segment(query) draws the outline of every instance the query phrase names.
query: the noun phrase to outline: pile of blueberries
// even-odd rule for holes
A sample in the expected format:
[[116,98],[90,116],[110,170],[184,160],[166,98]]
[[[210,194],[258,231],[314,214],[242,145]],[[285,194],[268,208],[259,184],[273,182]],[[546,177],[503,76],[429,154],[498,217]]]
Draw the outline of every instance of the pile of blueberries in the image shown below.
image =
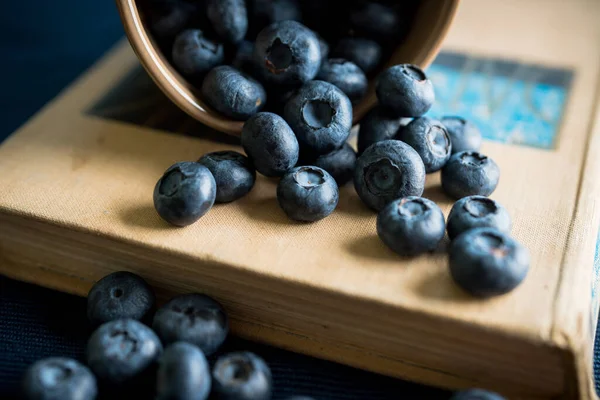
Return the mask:
[[[195,162],[180,162],[167,169],[154,188],[154,205],[161,218],[176,226],[189,226],[208,212],[215,202],[232,202],[248,194],[255,184],[256,171],[270,178],[278,178],[277,197],[280,207],[291,220],[310,222],[321,220],[333,212],[339,200],[339,187],[352,180],[361,201],[378,213],[376,230],[383,243],[402,256],[414,256],[436,250],[447,232],[452,241],[449,250],[450,273],[458,285],[477,297],[501,295],[517,287],[529,270],[529,252],[509,235],[512,223],[505,208],[489,197],[499,182],[499,168],[493,160],[479,152],[482,136],[473,124],[459,117],[446,117],[438,121],[425,116],[435,100],[433,85],[422,70],[411,64],[396,65],[379,73],[375,86],[379,103],[360,123],[357,152],[346,143],[353,121],[353,106],[365,96],[368,79],[409,29],[416,2],[350,1],[346,8],[330,1],[256,0],[144,0],[143,16],[159,45],[180,73],[200,88],[204,100],[218,112],[232,119],[245,120],[240,141],[247,156],[230,150],[208,153]],[[206,357],[214,354],[228,335],[228,317],[220,304],[204,294],[191,294],[175,297],[155,312],[155,294],[143,279],[129,272],[115,272],[96,283],[88,295],[88,317],[96,329],[89,340],[86,352],[87,367],[72,358],[50,358],[34,363],[24,377],[25,399],[94,399],[99,392],[114,398],[132,388],[137,399],[151,380],[155,399],[196,399],[260,400],[272,397],[272,378],[267,364],[254,353],[240,352],[221,355],[211,368]],[[446,223],[440,207],[423,196],[426,175],[441,170],[442,189],[456,200]],[[475,389],[457,393],[453,400],[501,400],[498,394]],[[329,43],[336,43],[329,59]]]
[[[23,381],[23,397],[27,400],[93,400],[98,397],[116,399],[197,400],[215,399],[232,400],[267,400],[273,397],[273,385],[271,371],[263,359],[253,353],[245,351],[217,354],[229,331],[229,319],[220,303],[206,295],[195,293],[175,297],[156,310],[155,294],[150,286],[139,276],[130,272],[120,271],[111,274],[98,281],[90,290],[87,301],[87,313],[91,326],[95,328],[88,341],[85,356],[87,366],[74,359],[59,357],[46,358],[33,363],[25,373]],[[503,400],[498,394],[478,389],[471,389],[456,394],[451,400]],[[314,400],[305,396],[293,396],[286,400]]]
[[[171,44],[172,63],[193,82],[201,78],[203,98],[219,112],[232,118],[245,120],[241,136],[241,144],[247,156],[233,151],[207,153],[196,162],[181,162],[169,167],[154,188],[154,203],[159,215],[169,223],[179,226],[192,224],[209,211],[213,204],[234,201],[247,194],[254,186],[257,171],[267,177],[278,178],[277,203],[290,219],[305,222],[322,220],[333,212],[339,202],[339,187],[353,180],[356,191],[363,202],[378,213],[377,232],[383,242],[400,255],[413,256],[436,250],[444,238],[446,227],[452,242],[449,249],[450,274],[462,288],[476,296],[487,297],[507,293],[521,283],[529,270],[529,252],[509,235],[512,223],[505,207],[487,197],[496,189],[500,174],[497,164],[479,151],[483,138],[475,125],[459,117],[447,116],[438,121],[425,116],[436,99],[432,83],[418,66],[407,64],[395,65],[380,72],[374,83],[378,104],[361,122],[358,137],[358,153],[346,142],[352,125],[353,106],[366,91],[367,77],[381,63],[381,51],[368,51],[373,48],[388,48],[407,31],[413,10],[371,1],[352,2],[346,11],[340,11],[340,20],[349,22],[315,24],[314,16],[328,15],[328,1],[320,0],[324,8],[320,13],[304,13],[299,3],[291,0],[267,1],[221,0],[198,2],[194,12],[207,18],[192,18],[189,10],[181,11],[191,3],[153,0],[151,4],[164,4],[146,17],[151,29],[157,37]],[[446,223],[440,207],[423,197],[426,175],[441,170],[442,189],[457,201]],[[337,36],[325,28],[322,36],[298,21],[302,16],[312,28],[340,25],[343,33],[333,51],[335,58],[326,59],[329,41]],[[227,45],[234,49],[233,66],[223,66]],[[265,106],[267,93],[276,103],[270,107],[273,112],[259,111]],[[175,32],[191,22],[203,27]]]

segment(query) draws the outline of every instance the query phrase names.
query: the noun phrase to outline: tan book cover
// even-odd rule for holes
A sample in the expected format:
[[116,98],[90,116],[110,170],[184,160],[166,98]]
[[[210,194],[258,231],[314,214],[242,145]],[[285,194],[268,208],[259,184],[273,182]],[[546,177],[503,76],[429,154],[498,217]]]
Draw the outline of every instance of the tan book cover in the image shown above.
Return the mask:
[[[595,398],[592,377],[592,348],[597,310],[596,270],[592,268],[599,222],[600,116],[598,107],[600,48],[600,3],[596,1],[464,0],[441,55],[429,69],[439,99],[431,115],[460,114],[477,121],[487,139],[482,151],[496,160],[503,174],[493,197],[506,206],[514,220],[513,235],[532,251],[531,271],[522,286],[506,296],[485,301],[473,299],[457,288],[450,278],[444,253],[403,260],[386,248],[375,235],[375,215],[361,203],[350,184],[341,190],[339,207],[329,218],[313,224],[292,223],[277,206],[275,195],[276,182],[260,176],[252,193],[238,202],[216,206],[197,223],[184,229],[167,226],[157,215],[152,206],[152,189],[164,170],[174,162],[197,159],[201,154],[218,149],[238,149],[237,140],[202,127],[171,105],[146,76],[127,43],[123,42],[0,147],[0,274],[83,295],[97,279],[115,270],[131,270],[143,276],[164,296],[191,291],[203,291],[218,298],[230,312],[234,332],[245,337],[382,373],[450,388],[478,386],[497,390],[512,398]],[[424,196],[436,201],[447,215],[452,203],[439,188],[439,174],[429,175]]]

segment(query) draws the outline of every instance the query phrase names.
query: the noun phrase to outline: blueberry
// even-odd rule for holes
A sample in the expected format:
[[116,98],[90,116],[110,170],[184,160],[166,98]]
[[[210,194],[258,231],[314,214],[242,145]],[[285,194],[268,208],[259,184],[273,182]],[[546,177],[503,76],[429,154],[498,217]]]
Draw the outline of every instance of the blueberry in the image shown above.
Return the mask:
[[342,147],[324,155],[319,156],[309,164],[323,169],[329,173],[335,180],[340,187],[352,180],[357,157],[356,153],[352,147],[346,142]]
[[213,389],[216,399],[225,400],[267,400],[271,398],[272,392],[272,378],[270,369],[265,362],[261,358],[254,354],[249,352],[235,352],[221,356],[215,364],[212,371],[213,383]]
[[508,293],[520,284],[528,273],[530,260],[529,253],[525,247],[507,235],[493,228],[475,228],[462,233],[451,242],[449,250],[449,265],[451,276],[458,285],[471,294],[478,297],[490,297]]
[[450,239],[453,239],[460,234],[471,229],[481,227],[488,227],[493,228],[503,233],[509,234],[511,229],[511,220],[508,211],[501,204],[496,201],[483,196],[469,196],[458,200],[453,206],[448,216],[447,228]]
[[419,117],[426,113],[434,103],[435,97],[434,91],[432,83],[421,69],[414,65],[408,64],[402,64],[390,67],[381,73],[378,78],[376,85],[376,94],[380,104],[392,112],[399,117]]
[[342,58],[354,62],[367,75],[378,67],[382,58],[382,50],[380,45],[375,41],[363,38],[358,38],[349,37],[340,40],[334,49],[332,56],[336,58]]
[[163,0],[165,1],[156,1],[144,10],[145,12],[146,21],[154,35],[161,41],[171,40],[180,33],[190,26],[195,18],[199,10],[196,4],[183,1]]
[[297,139],[292,130],[284,119],[274,113],[263,112],[257,114],[246,121],[243,127],[241,137],[241,143],[246,153],[252,161],[258,172],[266,176],[271,177],[281,176],[295,166],[298,160],[299,152],[299,147]]
[[414,196],[409,196],[392,201],[379,212],[377,218],[377,231],[379,238],[391,249],[402,256],[414,256],[426,252],[435,250],[437,246],[444,236],[445,230],[445,223],[444,216],[440,208],[433,202],[425,198]]
[[336,86],[346,94],[353,104],[358,103],[365,96],[368,85],[368,81],[366,76],[362,70],[353,62],[338,58],[335,58],[324,61],[318,74],[317,79],[328,82]]
[[251,16],[250,21],[254,35],[272,23],[292,20],[295,21],[301,21],[302,17],[301,9],[298,0],[252,0],[249,7]]
[[295,168],[285,175],[280,181],[277,188],[277,199],[280,206],[289,218],[298,221],[312,222],[320,220],[331,214],[335,209],[338,203],[339,197],[338,187],[332,176],[324,170],[320,168],[312,166],[302,166]]
[[223,62],[224,58],[223,46],[205,37],[203,31],[196,29],[188,29],[179,34],[175,40],[172,51],[172,56],[174,65],[182,74],[191,79],[200,79],[210,70]]
[[406,125],[406,119],[397,117],[393,115],[388,111],[380,106],[377,106],[369,111],[361,121],[358,136],[358,153],[361,154],[368,147],[374,143],[385,140],[395,139],[399,132],[400,128]]
[[206,10],[208,18],[217,34],[224,40],[232,43],[236,43],[243,39],[246,34],[248,27],[248,20],[246,6],[244,0],[207,0]]
[[380,210],[393,200],[404,197],[413,196],[419,196],[424,192],[425,178],[425,167],[418,153],[408,145],[398,140],[384,140],[376,143],[367,148],[358,158],[354,174],[354,183],[356,191],[363,202],[376,211]]
[[263,107],[266,101],[266,93],[264,87],[256,80],[230,66],[219,66],[211,70],[206,76],[203,81],[201,90],[204,99],[215,109],[221,113],[231,118],[239,120],[245,120],[260,111]]
[[204,400],[208,398],[211,388],[211,374],[209,365],[204,354],[195,346],[189,343],[183,342],[175,342],[166,348],[163,354],[159,360],[159,365],[157,375],[157,393],[156,400]]
[[162,352],[162,346],[156,334],[148,327],[137,320],[127,319],[123,319],[104,323],[89,338],[86,349],[87,364],[99,380],[108,385],[121,385],[140,377],[151,368]]
[[248,74],[256,74],[256,65],[254,62],[253,54],[254,50],[254,43],[245,40],[238,43],[234,57],[232,62],[232,66],[237,69]]
[[324,61],[328,58],[330,50],[329,44],[327,42],[317,31],[314,32],[317,37],[319,44],[320,51],[321,57],[321,65],[322,65]]
[[400,131],[398,138],[399,139],[413,147],[421,157],[425,165],[426,173],[431,173],[440,170],[447,162],[451,155],[451,144],[449,135],[446,129],[439,121],[426,117],[419,117],[412,121]]
[[227,336],[229,329],[228,318],[223,308],[217,301],[203,294],[188,294],[173,298],[159,309],[155,315],[152,327],[165,345],[178,341],[185,341],[196,345],[207,355],[213,354],[221,345]]
[[477,152],[467,151],[453,154],[442,170],[441,177],[442,186],[445,192],[450,196],[457,199],[468,196],[475,195],[488,196],[496,189],[500,175],[500,171],[496,163],[490,158]]
[[505,398],[496,393],[490,391],[479,389],[468,389],[455,393],[450,400],[505,400]]
[[316,154],[324,154],[342,146],[348,137],[352,124],[352,106],[350,100],[342,91],[332,84],[322,81],[310,81],[297,90],[284,107],[284,117],[297,136],[301,149]]
[[271,24],[258,34],[255,44],[255,60],[265,80],[273,84],[298,85],[313,79],[316,75],[321,63],[321,56],[318,37],[312,31],[296,21],[284,21]]
[[124,271],[120,271],[109,274],[94,284],[88,294],[87,301],[87,314],[88,318],[93,325],[98,325],[112,320],[129,318],[139,320],[144,320],[149,318],[155,306],[155,296],[151,287],[139,276],[130,272]]
[[186,226],[192,224],[209,211],[214,203],[216,195],[216,182],[210,171],[204,166],[194,162],[179,162],[170,167],[158,181],[154,190],[154,205],[159,215],[166,221],[177,226]]
[[455,153],[463,151],[479,151],[482,143],[482,137],[481,133],[475,124],[460,117],[452,116],[446,116],[441,119],[441,123],[445,126],[450,136],[450,139],[452,143],[452,153]]
[[27,400],[92,400],[96,398],[97,394],[97,386],[95,377],[88,368],[77,361],[72,359],[60,357],[52,357],[37,361],[29,367],[25,373],[22,384],[22,390],[23,398]]
[[197,161],[208,168],[211,172],[216,182],[216,202],[223,203],[234,201],[246,195],[253,188],[256,178],[256,173],[252,164],[248,158],[237,152],[233,151],[220,151],[206,154]]
[[398,37],[401,32],[405,29],[404,27],[407,23],[396,11],[395,9],[386,5],[372,1],[370,2],[364,2],[358,7],[352,11],[349,18],[351,27],[355,33],[367,36],[377,40],[388,40]]

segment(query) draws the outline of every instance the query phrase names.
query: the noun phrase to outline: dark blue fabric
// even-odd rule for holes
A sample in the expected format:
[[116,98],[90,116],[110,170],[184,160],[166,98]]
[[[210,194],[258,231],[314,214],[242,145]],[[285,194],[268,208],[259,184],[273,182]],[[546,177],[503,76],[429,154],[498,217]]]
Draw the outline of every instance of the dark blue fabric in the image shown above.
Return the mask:
[[[3,81],[0,99],[0,142],[53,97],[86,68],[94,63],[123,33],[114,3],[110,1],[66,0],[8,0],[0,3],[0,48],[2,56],[0,71]],[[89,333],[85,313],[85,299],[14,281],[0,276],[0,399],[16,398],[20,378],[26,366],[40,358],[59,355],[82,358],[86,340]],[[261,355],[267,360],[274,372],[276,400],[292,394],[311,394],[317,399],[447,399],[450,395],[446,392],[388,378],[262,345],[233,338],[226,344],[226,350],[248,349]],[[594,365],[600,365],[597,351]]]

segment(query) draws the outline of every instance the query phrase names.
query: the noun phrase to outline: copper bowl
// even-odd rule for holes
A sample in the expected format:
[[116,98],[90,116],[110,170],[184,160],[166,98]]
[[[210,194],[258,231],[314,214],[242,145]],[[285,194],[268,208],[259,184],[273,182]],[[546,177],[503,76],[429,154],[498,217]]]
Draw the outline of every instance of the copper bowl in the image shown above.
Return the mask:
[[[152,38],[143,21],[137,5],[139,0],[116,0],[126,34],[141,63],[158,86],[176,105],[196,120],[215,129],[238,137],[242,131],[243,122],[230,119],[213,110],[205,104],[198,90],[189,83],[172,67],[169,61],[165,58]],[[413,27],[404,40],[395,50],[387,64],[411,63],[425,68],[433,61],[452,22],[460,0],[422,0],[415,16]],[[355,125],[376,103],[372,81],[368,93],[362,102],[354,107],[354,121]]]

